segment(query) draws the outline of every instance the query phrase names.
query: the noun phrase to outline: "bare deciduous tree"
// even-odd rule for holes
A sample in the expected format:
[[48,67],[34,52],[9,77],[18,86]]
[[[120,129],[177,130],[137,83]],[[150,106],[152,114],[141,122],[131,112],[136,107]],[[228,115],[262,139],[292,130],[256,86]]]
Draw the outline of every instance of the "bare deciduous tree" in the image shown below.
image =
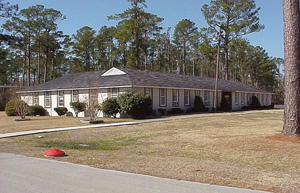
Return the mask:
[[28,113],[28,107],[29,105],[24,101],[19,99],[15,101],[15,105],[14,108],[17,114],[17,115],[21,117],[21,119],[25,119],[25,117]]
[[96,96],[94,95],[93,95],[90,91],[89,97],[85,97],[84,100],[85,105],[86,103],[86,109],[85,109],[87,114],[90,118],[91,123],[92,122],[97,120],[97,117],[102,108],[101,109],[101,105],[98,102],[97,98],[92,96]]

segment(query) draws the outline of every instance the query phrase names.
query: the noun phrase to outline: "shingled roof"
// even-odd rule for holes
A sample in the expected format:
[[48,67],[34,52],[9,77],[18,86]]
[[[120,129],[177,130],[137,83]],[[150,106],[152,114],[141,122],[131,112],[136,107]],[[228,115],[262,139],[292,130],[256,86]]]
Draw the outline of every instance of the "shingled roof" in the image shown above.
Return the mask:
[[[214,90],[215,78],[208,78],[191,76],[167,73],[156,72],[150,71],[145,71],[122,68],[114,68],[114,69],[123,73],[116,75],[103,76],[106,71],[99,71],[91,72],[77,73],[66,75],[51,81],[35,86],[29,87],[23,91],[19,91],[22,92],[47,91],[53,90],[76,89],[98,88],[117,87],[152,87],[167,88],[190,89],[210,90]],[[219,80],[218,86],[218,90],[222,90],[224,92],[241,92],[264,93],[270,93],[270,92],[239,82],[233,81]]]

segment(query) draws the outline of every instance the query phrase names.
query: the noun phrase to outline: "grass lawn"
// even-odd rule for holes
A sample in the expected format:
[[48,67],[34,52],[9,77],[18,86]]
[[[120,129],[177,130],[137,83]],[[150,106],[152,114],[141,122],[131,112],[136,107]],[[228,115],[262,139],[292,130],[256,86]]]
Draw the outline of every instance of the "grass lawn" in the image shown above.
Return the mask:
[[[17,116],[9,116],[11,117],[6,116],[5,112],[1,111],[0,112],[0,132],[1,134],[6,133],[17,132],[21,131],[34,130],[47,129],[56,128],[60,128],[78,126],[85,126],[90,124],[83,124],[78,121],[82,120],[86,120],[90,118],[86,117],[84,118],[82,117],[77,118],[75,117],[62,117],[40,116],[27,116],[25,117],[30,119],[30,121],[15,121],[15,119],[21,118]],[[105,121],[104,122],[105,124],[109,123],[122,122],[129,121],[133,121],[133,119],[120,119],[102,118],[98,118]]]
[[50,148],[59,148],[65,151],[68,156],[57,158],[46,158],[88,165],[94,167],[149,175],[167,178],[192,181],[276,192],[300,192],[300,140],[296,138],[286,138],[281,135],[283,120],[283,110],[271,110],[252,114],[238,115],[224,115],[213,117],[208,117],[146,124],[142,125],[90,129],[44,134],[42,139],[38,135],[4,139],[0,139],[0,152],[7,152],[42,158],[44,152]]

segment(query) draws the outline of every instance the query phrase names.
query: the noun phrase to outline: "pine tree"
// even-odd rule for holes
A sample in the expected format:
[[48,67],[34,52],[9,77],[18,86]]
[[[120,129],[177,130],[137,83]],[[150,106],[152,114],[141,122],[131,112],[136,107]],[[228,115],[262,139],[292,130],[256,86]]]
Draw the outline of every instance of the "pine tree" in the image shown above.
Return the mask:
[[283,0],[284,22],[284,47],[285,69],[285,107],[284,120],[283,133],[287,136],[291,136],[300,135],[300,42],[299,9],[299,0]]
[[224,33],[223,41],[224,49],[225,60],[224,71],[224,79],[229,79],[228,66],[229,68],[229,44],[231,40],[245,35],[253,32],[257,32],[263,29],[265,27],[261,24],[260,26],[258,14],[260,8],[256,8],[255,1],[253,0],[211,0],[210,5],[204,4],[201,10],[209,26],[214,32],[218,32],[220,27]]

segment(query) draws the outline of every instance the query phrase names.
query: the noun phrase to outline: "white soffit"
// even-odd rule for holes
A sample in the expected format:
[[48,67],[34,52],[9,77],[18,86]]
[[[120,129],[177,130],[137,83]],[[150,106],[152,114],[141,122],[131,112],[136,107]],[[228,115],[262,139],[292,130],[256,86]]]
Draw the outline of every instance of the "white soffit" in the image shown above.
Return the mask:
[[125,75],[126,73],[114,67],[112,68],[111,69],[107,71],[103,74],[100,76],[108,76],[121,75]]

